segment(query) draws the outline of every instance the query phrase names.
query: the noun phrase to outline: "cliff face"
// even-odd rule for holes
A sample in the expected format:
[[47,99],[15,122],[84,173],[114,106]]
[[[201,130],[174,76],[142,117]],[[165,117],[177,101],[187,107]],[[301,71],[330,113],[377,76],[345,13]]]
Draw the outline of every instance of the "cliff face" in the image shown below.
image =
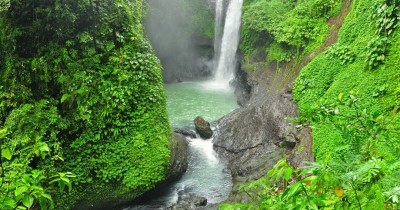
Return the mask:
[[[304,160],[312,160],[311,151],[311,139],[310,132],[306,130],[301,131],[296,131],[288,117],[296,117],[298,113],[296,104],[293,102],[291,92],[291,82],[287,82],[282,81],[283,73],[276,73],[274,65],[272,65],[248,74],[247,82],[252,88],[250,98],[244,106],[221,119],[218,123],[218,131],[215,138],[214,147],[219,154],[228,159],[229,163],[228,167],[231,171],[234,181],[236,187],[238,183],[261,178],[284,154],[288,154],[294,165],[297,165]],[[230,198],[236,201],[243,201],[243,198],[236,194],[234,186],[233,195],[237,196]]]
[[336,42],[338,32],[343,22],[351,7],[351,1],[344,1],[342,7],[340,14],[330,19],[328,23],[331,30],[321,48],[305,56],[297,62],[293,62],[280,64],[278,69],[277,63],[254,62],[252,71],[247,71],[247,78],[244,82],[251,87],[249,98],[246,102],[241,102],[243,106],[239,109],[226,116],[219,121],[217,126],[218,130],[214,142],[215,150],[222,156],[227,159],[229,163],[228,167],[231,171],[234,181],[234,187],[229,202],[244,202],[248,199],[246,195],[242,195],[237,192],[237,188],[238,184],[259,178],[265,175],[268,170],[280,159],[285,155],[294,167],[298,167],[305,161],[313,161],[311,129],[297,130],[293,124],[289,119],[298,116],[298,106],[293,102],[292,91],[294,81],[302,68],[308,64],[312,59]]

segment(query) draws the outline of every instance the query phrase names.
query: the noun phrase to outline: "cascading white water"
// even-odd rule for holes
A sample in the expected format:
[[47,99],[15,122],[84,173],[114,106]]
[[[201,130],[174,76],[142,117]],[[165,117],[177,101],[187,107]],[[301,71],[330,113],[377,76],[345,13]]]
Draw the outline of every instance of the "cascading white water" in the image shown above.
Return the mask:
[[[217,66],[215,74],[215,80],[219,85],[224,86],[229,86],[229,82],[233,79],[236,67],[236,54],[240,39],[241,14],[242,14],[241,8],[244,0],[230,0],[226,15],[222,40],[219,53],[215,53],[218,55],[218,59]],[[217,4],[216,8],[218,9],[218,3],[223,4],[221,0],[217,0]],[[216,16],[218,13],[216,10]]]
[[[214,40],[214,44],[215,58],[220,58],[219,57],[221,41],[222,36],[221,36],[223,24],[223,12],[224,0],[216,0],[215,13],[215,23],[214,34],[215,32]],[[216,68],[218,64],[218,60],[216,59],[214,61],[214,68]]]

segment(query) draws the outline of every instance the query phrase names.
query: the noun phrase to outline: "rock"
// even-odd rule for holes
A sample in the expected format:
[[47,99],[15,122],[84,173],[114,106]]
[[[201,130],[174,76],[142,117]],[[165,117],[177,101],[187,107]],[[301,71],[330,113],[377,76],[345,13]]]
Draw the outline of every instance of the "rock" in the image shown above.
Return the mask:
[[298,110],[296,105],[293,101],[291,93],[291,81],[285,80],[284,74],[276,74],[276,66],[271,64],[255,71],[249,72],[247,76],[247,83],[251,86],[248,100],[241,102],[242,107],[235,110],[218,121],[216,135],[214,135],[214,147],[218,154],[228,160],[228,168],[231,172],[234,184],[231,194],[226,202],[247,202],[249,197],[238,192],[238,187],[241,183],[260,178],[266,174],[276,163],[282,156],[283,151],[290,162],[298,164],[304,160],[311,160],[312,156],[309,148],[305,146],[304,150],[296,150],[297,145],[301,144],[309,144],[312,140],[307,133],[299,141],[294,136],[288,135],[294,127],[291,121],[285,119],[289,117],[294,117],[298,116]]
[[204,209],[208,209],[203,207],[207,206],[207,199],[203,197],[192,194],[188,194],[190,195],[183,197],[179,197],[178,202],[172,206],[167,209],[170,210],[187,210]]
[[196,133],[194,131],[189,128],[177,128],[173,130],[175,131],[173,132],[181,134],[184,136],[186,136],[192,138],[196,138]]
[[194,204],[196,206],[206,206],[207,204],[207,199],[203,197],[198,196],[194,196],[190,198],[192,204]]
[[213,131],[211,130],[210,123],[203,119],[203,118],[199,116],[194,119],[195,128],[197,132],[202,138],[207,139],[211,138],[213,134]]
[[166,182],[169,182],[175,180],[179,178],[185,173],[188,166],[188,143],[183,135],[175,133],[171,139],[171,148],[170,165],[169,165],[167,177]]
[[279,144],[279,148],[280,147],[291,149],[293,149],[296,145],[296,139],[294,137],[290,136],[286,136],[285,138],[284,136],[283,142],[282,140]]
[[240,106],[244,106],[245,104],[249,99],[251,90],[251,86],[247,83],[247,79],[248,75],[246,72],[242,71],[237,71],[236,75],[234,79],[231,83],[232,86],[235,87],[234,93],[237,99],[237,104]]
[[153,189],[145,193],[131,202],[133,204],[145,203],[145,202],[162,195],[167,191],[172,183],[177,180],[186,172],[188,165],[189,158],[188,157],[188,151],[189,147],[187,142],[185,136],[178,133],[173,133],[170,139],[171,151],[170,159],[168,168],[166,174],[166,178],[162,181],[157,184]]

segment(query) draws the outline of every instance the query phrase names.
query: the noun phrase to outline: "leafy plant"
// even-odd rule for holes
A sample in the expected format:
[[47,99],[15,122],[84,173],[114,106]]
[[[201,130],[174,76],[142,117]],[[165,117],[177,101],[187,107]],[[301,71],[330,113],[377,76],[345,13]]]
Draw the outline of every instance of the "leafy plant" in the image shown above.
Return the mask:
[[[313,108],[307,117],[299,119],[303,126],[309,126],[308,120],[313,121],[332,122],[346,140],[342,145],[336,145],[335,149],[325,154],[323,158],[314,163],[308,163],[305,167],[294,169],[285,158],[277,162],[275,166],[268,172],[264,178],[243,186],[239,189],[247,194],[258,203],[253,203],[253,209],[339,209],[362,209],[371,206],[380,209],[395,209],[399,207],[398,198],[399,181],[391,182],[400,172],[400,163],[397,158],[384,153],[399,154],[399,142],[383,134],[397,132],[387,128],[383,116],[371,117],[365,110],[361,111],[357,104],[360,100],[352,95],[339,94],[336,104],[323,105]],[[354,112],[342,113],[339,108],[340,104],[351,107]],[[383,145],[392,144],[396,149],[388,151]],[[224,205],[224,209],[229,209],[229,205]]]
[[384,63],[387,52],[387,47],[389,43],[389,36],[392,36],[394,31],[396,28],[399,17],[399,6],[397,1],[392,2],[386,1],[381,4],[375,4],[375,11],[377,11],[370,16],[375,22],[376,29],[375,32],[375,36],[368,44],[368,48],[369,50],[367,56],[366,62],[368,62],[368,67],[372,69],[377,67],[379,65]]
[[[246,56],[251,55],[253,51],[266,48],[269,56],[268,60],[275,60],[279,61],[288,60],[293,57],[293,54],[298,56],[306,46],[317,40],[321,39],[320,36],[326,34],[324,30],[325,20],[335,13],[331,13],[339,6],[339,1],[325,0],[309,0],[298,2],[293,2],[278,0],[272,0],[270,1],[250,1],[246,2],[243,8],[242,33],[242,41],[240,47]],[[285,46],[286,56],[280,48],[276,46]]]
[[[54,209],[54,202],[50,194],[53,189],[52,183],[58,181],[57,179],[50,181],[50,179],[45,175],[52,172],[35,169],[23,163],[32,161],[32,155],[23,156],[14,151],[8,146],[3,144],[9,142],[7,129],[3,128],[0,131],[0,174],[1,172],[0,181],[0,208],[5,210],[12,209],[31,209],[40,207],[42,209]],[[66,177],[62,177],[62,182],[58,182],[58,186],[63,190],[64,183],[71,183],[70,178],[75,177],[71,172],[61,173],[68,176]],[[36,150],[31,151],[28,145],[20,150],[29,151],[29,153],[36,153]],[[46,152],[50,152],[49,148],[43,143]],[[44,160],[47,158],[44,156],[39,156]]]
[[[46,2],[14,0],[7,11],[0,11],[0,126],[7,129],[7,137],[2,144],[3,158],[7,160],[4,168],[6,175],[15,180],[22,179],[24,174],[31,176],[33,170],[43,171],[44,178],[37,182],[37,186],[41,187],[45,196],[38,192],[33,195],[34,201],[31,208],[38,208],[42,200],[44,208],[51,208],[53,204],[50,198],[54,198],[54,209],[72,209],[78,201],[85,202],[94,198],[104,201],[113,198],[133,199],[164,179],[169,160],[169,128],[165,104],[160,63],[143,33],[142,19],[144,14],[143,0],[95,1],[55,1],[50,4]],[[105,195],[101,189],[108,189],[110,182],[115,189],[122,189]],[[16,206],[23,206],[21,198],[11,198]],[[30,190],[24,191],[20,196],[30,195]],[[27,196],[25,203],[30,205],[31,197]],[[9,196],[14,191],[5,189]],[[97,189],[90,192],[85,189]],[[72,193],[65,193],[67,188]]]
[[351,63],[355,61],[356,56],[354,52],[352,52],[350,48],[346,46],[342,46],[334,45],[327,51],[326,52],[330,58],[338,58],[341,60],[342,64]]

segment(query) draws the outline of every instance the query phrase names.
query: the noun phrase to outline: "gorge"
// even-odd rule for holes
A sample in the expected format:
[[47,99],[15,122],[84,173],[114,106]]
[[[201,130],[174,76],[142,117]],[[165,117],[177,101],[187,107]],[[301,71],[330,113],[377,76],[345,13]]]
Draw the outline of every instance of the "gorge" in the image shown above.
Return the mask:
[[81,0],[73,1],[1,0],[0,5],[0,209],[125,209],[212,209],[230,210],[265,209],[399,209],[400,141],[400,2],[396,0],[306,0],[297,1],[275,0]]
[[[175,84],[166,84],[167,108],[172,128],[190,127],[195,116],[201,116],[210,121],[213,122],[237,108],[235,105],[236,101],[233,93],[233,89],[230,85],[237,70],[237,65],[236,54],[239,43],[241,10],[242,0],[233,0],[227,4],[227,9],[222,8],[224,4],[221,0],[216,2],[216,21],[214,43],[214,61],[213,76],[208,81],[200,82],[183,82]],[[199,137],[195,138],[185,137],[189,143],[189,163],[186,173],[175,183],[167,185],[164,193],[157,198],[151,198],[143,204],[125,208],[123,209],[138,209],[167,208],[175,205],[183,199],[188,198],[192,195],[199,196],[206,198],[208,204],[213,204],[221,202],[227,199],[232,186],[230,174],[226,170],[226,164],[224,160],[218,158],[213,148],[213,138],[204,140]],[[150,19],[149,22],[157,22]],[[158,40],[154,44],[159,45]],[[213,128],[215,130],[215,124],[213,123]],[[223,12],[226,11],[226,18]],[[222,31],[220,27],[224,25]],[[151,33],[155,33],[153,28]],[[213,208],[209,206],[206,208]]]

